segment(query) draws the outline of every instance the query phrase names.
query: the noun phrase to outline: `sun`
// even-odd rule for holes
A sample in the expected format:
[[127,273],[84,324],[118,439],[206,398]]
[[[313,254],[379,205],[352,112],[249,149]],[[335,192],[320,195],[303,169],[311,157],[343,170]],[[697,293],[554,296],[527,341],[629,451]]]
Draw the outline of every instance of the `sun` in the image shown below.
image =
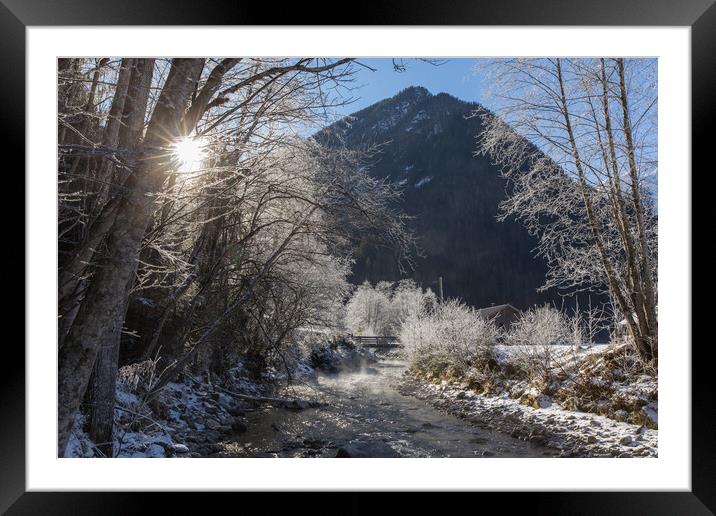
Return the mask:
[[200,138],[185,137],[173,144],[173,154],[179,165],[178,171],[184,173],[190,173],[195,172],[201,168],[202,162],[207,158],[206,146],[206,142]]

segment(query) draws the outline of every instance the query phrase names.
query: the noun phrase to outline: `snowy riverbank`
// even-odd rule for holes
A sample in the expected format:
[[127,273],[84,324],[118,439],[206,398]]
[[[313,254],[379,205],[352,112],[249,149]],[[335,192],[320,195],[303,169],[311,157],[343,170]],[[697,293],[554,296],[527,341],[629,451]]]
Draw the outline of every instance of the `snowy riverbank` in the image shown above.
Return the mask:
[[402,393],[415,396],[446,412],[466,419],[478,425],[502,431],[518,438],[557,449],[566,457],[656,457],[658,452],[658,431],[641,426],[618,421],[596,414],[566,410],[554,403],[543,408],[536,408],[521,403],[505,394],[494,396],[481,395],[444,380],[438,384],[418,379],[406,374],[400,387]]
[[[184,373],[182,381],[167,384],[156,397],[147,400],[133,384],[123,379],[117,382],[116,397],[113,453],[115,457],[207,457],[221,450],[220,441],[247,432],[246,415],[262,404],[278,405],[298,411],[316,404],[311,400],[294,398],[286,387],[288,372],[269,369],[258,382],[250,379],[243,365],[237,365],[223,378],[206,378]],[[290,371],[291,382],[300,382],[316,375],[318,370],[336,371],[342,368],[360,367],[366,362],[374,359],[371,353],[348,346],[325,346],[296,361]],[[64,457],[100,457],[104,456],[85,430],[87,415],[80,413],[76,417],[68,445]]]

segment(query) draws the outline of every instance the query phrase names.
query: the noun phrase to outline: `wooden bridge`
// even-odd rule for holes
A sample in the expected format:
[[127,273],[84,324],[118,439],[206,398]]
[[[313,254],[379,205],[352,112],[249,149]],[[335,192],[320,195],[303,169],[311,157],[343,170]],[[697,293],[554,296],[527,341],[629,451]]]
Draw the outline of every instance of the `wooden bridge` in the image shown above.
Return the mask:
[[356,344],[364,347],[379,348],[395,348],[400,347],[400,345],[397,337],[393,336],[359,336],[351,335],[351,337]]

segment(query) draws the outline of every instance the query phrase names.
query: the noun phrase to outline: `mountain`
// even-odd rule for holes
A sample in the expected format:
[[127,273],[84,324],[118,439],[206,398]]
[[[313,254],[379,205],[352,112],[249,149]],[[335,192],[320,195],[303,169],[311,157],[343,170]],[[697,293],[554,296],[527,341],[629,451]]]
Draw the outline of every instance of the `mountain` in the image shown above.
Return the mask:
[[[331,146],[340,140],[349,148],[359,149],[379,145],[381,151],[373,157],[369,169],[371,174],[403,186],[402,209],[414,218],[412,223],[425,256],[415,258],[415,270],[407,275],[424,286],[435,290],[438,277],[443,276],[445,297],[459,297],[477,308],[506,302],[522,309],[538,303],[558,301],[556,293],[538,293],[537,288],[543,284],[547,266],[532,253],[536,242],[519,223],[512,221],[498,222],[498,205],[506,196],[506,181],[500,176],[499,169],[485,156],[475,156],[476,137],[482,129],[479,119],[467,117],[479,106],[442,93],[433,96],[423,87],[412,87],[338,121],[315,136],[320,141]],[[352,282],[390,280],[402,279],[394,256],[374,246],[367,235],[361,244],[352,276]]]

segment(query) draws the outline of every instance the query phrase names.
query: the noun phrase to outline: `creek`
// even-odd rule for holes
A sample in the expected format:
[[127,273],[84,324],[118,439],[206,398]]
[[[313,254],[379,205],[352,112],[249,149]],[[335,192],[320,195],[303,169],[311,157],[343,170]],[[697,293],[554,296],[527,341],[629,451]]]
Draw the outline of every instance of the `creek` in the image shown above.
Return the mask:
[[234,436],[220,443],[221,449],[213,456],[236,457],[506,457],[541,457],[557,455],[556,451],[517,439],[507,434],[443,413],[399,388],[401,377],[407,367],[406,361],[393,357],[383,357],[377,362],[366,365],[359,369],[330,373],[320,373],[316,377],[292,387],[293,396],[318,400],[326,404],[320,407],[301,410],[293,410],[264,406],[246,414],[248,431]]

